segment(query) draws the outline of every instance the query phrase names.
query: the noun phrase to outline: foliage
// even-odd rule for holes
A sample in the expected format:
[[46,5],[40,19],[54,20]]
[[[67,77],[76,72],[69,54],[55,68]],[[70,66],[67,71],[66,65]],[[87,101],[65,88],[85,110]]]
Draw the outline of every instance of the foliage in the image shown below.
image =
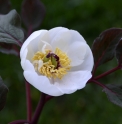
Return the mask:
[[[99,41],[105,36],[106,40],[102,45],[106,46],[105,42],[109,41],[109,36],[112,35],[113,42],[112,40],[112,45],[109,44],[110,49],[107,51],[108,55],[106,54],[108,58],[104,57],[100,64],[101,64],[113,58],[115,53],[119,64],[121,63],[121,48],[120,50],[121,45],[120,38],[121,32],[118,28],[114,29],[118,31],[116,36],[116,32],[110,33],[108,29],[106,32],[100,33],[105,30],[112,27],[117,27],[122,28],[121,18],[122,20],[121,9],[121,1],[116,2],[112,0],[110,5],[109,1],[102,0],[98,1],[94,0],[94,1],[85,0],[79,1],[81,0],[66,0],[68,1],[63,0],[59,2],[55,0],[51,1],[45,0],[41,0],[45,6],[46,10],[46,15],[43,22],[41,18],[37,25],[42,25],[38,29],[42,28],[47,29],[61,25],[62,26],[77,30],[82,34],[89,43],[91,45],[96,37],[98,37],[94,43]],[[122,121],[121,116],[121,109],[113,104],[109,103],[105,95],[101,92],[100,88],[94,85],[88,85],[86,88],[73,94],[69,95],[62,96],[58,98],[55,98],[45,105],[44,110],[40,119],[39,123],[52,123],[52,124],[56,123],[60,124],[64,123],[77,124],[83,123],[84,124],[98,124],[96,123],[103,124],[114,123],[121,124]],[[0,53],[1,58],[0,65],[0,73],[5,83],[10,89],[8,96],[6,107],[5,107],[0,116],[1,122],[6,123],[21,118],[25,119],[26,115],[25,110],[25,92],[23,88],[24,87],[24,83],[22,72],[20,65],[20,59],[12,55],[5,55]],[[100,78],[100,82],[107,83],[121,83],[122,78],[121,77],[121,71],[117,71],[117,72],[101,79]],[[115,59],[112,61],[107,63],[109,64],[102,65],[95,71],[94,76],[98,79],[96,76],[116,66],[118,67]],[[33,111],[35,108],[40,94],[38,91],[31,87],[32,93],[33,107]],[[11,0],[11,8],[16,9],[19,13],[21,12],[20,5],[22,2],[21,0],[15,1],[17,0]],[[108,96],[111,101],[111,92],[107,89],[103,89],[108,95]],[[27,20],[25,20],[23,26],[24,30],[28,30]],[[16,47],[12,45],[2,51],[10,50]],[[100,54],[93,49],[94,58],[98,59],[95,54]],[[35,26],[31,30],[35,29],[39,26]],[[102,51],[100,44],[97,44]],[[6,44],[1,44],[2,48]],[[113,86],[112,89],[116,89]],[[114,116],[113,113],[117,113]],[[24,27],[26,25],[27,29]],[[23,97],[20,95],[23,94]],[[32,20],[30,23],[34,21]],[[101,34],[99,38],[99,34]]]

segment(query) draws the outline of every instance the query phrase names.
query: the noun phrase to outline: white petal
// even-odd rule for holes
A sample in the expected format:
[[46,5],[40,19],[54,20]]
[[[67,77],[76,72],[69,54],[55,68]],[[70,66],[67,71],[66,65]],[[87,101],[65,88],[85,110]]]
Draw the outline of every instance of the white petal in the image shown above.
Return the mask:
[[46,44],[50,44],[51,42],[49,35],[49,31],[43,35],[40,39],[40,42],[38,42],[38,50],[41,50],[43,45],[46,43]]
[[86,43],[86,42],[80,33],[74,30],[70,30],[70,32],[72,36],[72,42],[76,41],[80,41]]
[[31,34],[26,40],[23,44],[20,51],[20,56],[21,58],[24,51],[28,46],[30,43],[31,42],[32,47],[37,47],[35,48],[36,50],[38,46],[38,42],[44,34],[48,32],[47,30],[38,30],[40,31],[36,31]]
[[49,34],[51,39],[52,39],[58,34],[56,33],[60,33],[60,31],[63,31],[61,30],[66,31],[69,29],[62,27],[55,27],[57,28],[53,28],[49,30]]
[[69,47],[67,54],[68,56],[71,60],[71,66],[76,66],[81,64],[85,61],[84,58],[86,54],[86,43],[80,42],[76,42],[72,43]]
[[62,31],[64,30],[61,31],[58,33],[57,34],[53,39],[51,43],[51,44],[53,48],[54,51],[57,47],[60,49],[64,52],[66,52],[70,44],[71,38],[71,36],[69,30],[67,31]]
[[35,72],[28,71],[24,71],[24,76],[27,81],[36,88],[40,91],[46,94],[53,96],[59,96],[64,94],[55,86],[55,85],[50,83],[49,79],[47,77],[43,76],[40,75],[40,76]]
[[24,66],[23,70],[26,71],[35,71],[33,64],[28,60],[25,60],[24,65],[22,66]]
[[24,71],[24,69],[25,63],[28,50],[26,48],[21,56],[21,65]]
[[34,52],[35,54],[37,51],[41,51],[42,48],[44,44],[44,43],[41,41],[46,40],[46,42],[49,42],[48,37],[47,39],[48,35],[48,31],[44,30],[46,31],[44,31],[35,39],[30,42],[31,45]]
[[77,66],[71,68],[70,71],[86,70],[91,71],[92,71],[94,63],[93,55],[91,50],[89,46],[86,44],[86,54],[84,59],[85,61],[81,64]]
[[[21,65],[24,71],[25,69],[26,71],[26,64],[27,66],[29,65],[25,63],[27,62],[28,60],[30,64],[31,62],[31,60],[34,54],[33,53],[32,49],[29,47],[29,49],[26,48],[21,56]],[[29,51],[29,52],[28,53],[28,51]],[[29,68],[29,67],[28,66],[28,68]],[[34,69],[34,68],[33,67],[33,69]]]
[[46,53],[46,50],[48,50],[52,51],[52,47],[48,42],[42,41],[42,43],[44,43],[43,47],[42,48],[42,52],[45,53]]
[[91,77],[92,76],[90,71],[79,71],[75,72],[70,72],[60,80],[59,78],[55,83],[56,86],[65,94],[69,94],[75,92],[77,90],[84,88],[87,82]]
[[[34,53],[32,45],[33,44],[29,44],[27,50],[28,50],[26,59],[30,60],[31,62],[34,55]],[[25,53],[24,52],[24,54],[25,54]]]

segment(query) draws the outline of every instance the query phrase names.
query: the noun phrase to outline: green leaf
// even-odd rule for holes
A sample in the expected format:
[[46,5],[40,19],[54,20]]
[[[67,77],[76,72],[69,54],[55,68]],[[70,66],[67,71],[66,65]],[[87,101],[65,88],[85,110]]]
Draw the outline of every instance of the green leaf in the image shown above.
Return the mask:
[[8,89],[6,85],[4,83],[1,77],[0,78],[0,110],[2,110],[3,109],[6,102],[7,92],[8,94]]
[[23,32],[21,28],[20,18],[16,11],[17,10],[13,10],[8,13],[9,14],[4,15],[0,15],[0,42],[9,43],[11,43],[21,46],[22,42],[24,38],[24,36]]
[[27,28],[32,30],[38,28],[42,22],[45,15],[45,8],[41,1],[39,0],[24,0],[22,6],[22,18],[24,23]]
[[92,48],[93,55],[94,57],[95,65],[98,66],[106,62],[111,60],[114,57],[116,48],[122,36],[122,29],[120,28],[113,28],[106,30],[99,35],[99,37],[97,37],[94,41]]
[[119,65],[120,64],[122,63],[122,39],[121,39],[116,49],[116,57],[118,61]]
[[[113,103],[121,107],[122,107],[122,85],[109,84],[105,85],[108,87],[103,89],[103,90],[107,95],[108,99]],[[107,90],[107,88],[108,88],[108,89]]]
[[10,2],[9,0],[0,0],[0,14],[7,14],[10,10],[11,7]]

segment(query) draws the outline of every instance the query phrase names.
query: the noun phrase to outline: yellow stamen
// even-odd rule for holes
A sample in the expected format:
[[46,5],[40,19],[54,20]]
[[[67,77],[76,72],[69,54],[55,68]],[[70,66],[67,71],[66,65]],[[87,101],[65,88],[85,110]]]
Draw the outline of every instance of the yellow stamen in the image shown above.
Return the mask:
[[[50,52],[52,51],[47,50],[46,53],[39,52],[39,51],[34,55],[32,59],[35,70],[39,73],[48,77],[49,78],[57,78],[61,79],[64,75],[66,75],[68,70],[70,70],[71,66],[70,68],[70,64],[71,62],[66,53],[63,52],[58,48],[57,47],[54,53]],[[58,61],[57,58],[54,56],[52,55],[55,55],[60,58],[59,59]],[[40,60],[44,63],[40,65],[39,63]],[[48,58],[47,55],[50,54],[50,55]]]

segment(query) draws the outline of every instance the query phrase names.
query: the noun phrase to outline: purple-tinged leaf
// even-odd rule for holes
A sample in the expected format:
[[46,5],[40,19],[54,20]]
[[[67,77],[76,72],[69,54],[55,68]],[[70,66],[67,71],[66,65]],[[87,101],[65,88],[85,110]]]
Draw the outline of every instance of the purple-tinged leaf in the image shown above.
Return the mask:
[[107,95],[108,99],[113,103],[121,107],[122,107],[122,85],[108,84],[106,85],[108,88],[109,89],[105,88],[103,90]]
[[15,44],[21,46],[24,38],[24,34],[21,28],[21,25],[20,18],[17,12],[15,11],[17,10],[13,10],[8,13],[9,14],[4,15],[0,15],[0,42],[4,43],[8,43]]
[[121,39],[116,49],[116,57],[118,61],[118,64],[121,64],[122,62],[122,39]]
[[23,0],[22,9],[22,19],[24,23],[27,28],[33,30],[39,27],[42,22],[43,18],[44,20],[45,12],[45,8],[41,1],[39,0]]
[[14,55],[19,56],[19,50],[18,46],[14,44],[0,43],[0,52],[7,54],[13,54]]
[[3,109],[6,102],[7,92],[8,94],[8,89],[6,85],[4,83],[1,77],[0,78],[0,110],[2,110]]
[[112,59],[113,59],[113,56],[114,58],[116,48],[119,42],[122,37],[122,29],[120,28],[113,28],[106,30],[99,35],[99,37],[97,37],[94,41],[92,48],[93,56],[94,56],[95,66],[98,66]]
[[10,11],[11,5],[10,4],[10,0],[0,0],[0,14],[6,14]]

